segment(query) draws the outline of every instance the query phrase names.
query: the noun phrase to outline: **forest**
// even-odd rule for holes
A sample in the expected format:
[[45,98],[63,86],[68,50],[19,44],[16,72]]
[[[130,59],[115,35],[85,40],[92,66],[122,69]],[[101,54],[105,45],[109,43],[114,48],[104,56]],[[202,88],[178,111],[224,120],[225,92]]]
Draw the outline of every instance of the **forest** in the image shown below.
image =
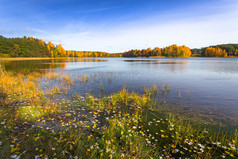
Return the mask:
[[131,50],[124,52],[123,57],[146,57],[155,56],[174,57],[233,57],[238,56],[238,44],[227,44],[217,45],[206,47],[199,49],[190,49],[189,47],[183,46],[178,46],[175,44],[164,48],[155,47],[154,49],[149,48],[140,50]]
[[158,56],[175,57],[189,57],[191,56],[191,52],[190,48],[189,48],[185,46],[178,46],[176,44],[163,48],[155,47],[153,50],[150,48],[139,50],[132,50],[126,51],[123,55],[123,57],[143,57]]
[[120,57],[123,55],[119,53],[113,53],[115,54],[105,52],[101,52],[97,51],[98,52],[88,51],[79,51],[70,50],[66,51],[66,53],[68,57]]
[[46,43],[41,39],[34,38],[32,37],[28,37],[24,36],[23,38],[6,38],[2,36],[0,36],[0,57],[105,57],[116,56],[120,56],[120,54],[111,54],[104,52],[81,51],[67,51],[63,48],[61,44],[55,45],[51,42]]
[[138,49],[126,51],[123,53],[110,53],[98,51],[85,51],[65,50],[61,44],[55,45],[50,41],[47,43],[40,39],[29,37],[24,36],[23,38],[7,38],[0,35],[0,57],[148,57],[153,56],[162,57],[233,57],[238,56],[238,44],[224,44],[211,46],[198,49],[191,49],[186,46],[178,46],[175,44],[162,48],[156,47],[153,49],[150,48],[139,50]]
[[206,47],[199,49],[194,49],[190,50],[192,51],[192,55],[196,56],[200,56],[215,57],[233,57],[238,56],[238,44],[222,44],[220,45],[215,45],[207,47]]

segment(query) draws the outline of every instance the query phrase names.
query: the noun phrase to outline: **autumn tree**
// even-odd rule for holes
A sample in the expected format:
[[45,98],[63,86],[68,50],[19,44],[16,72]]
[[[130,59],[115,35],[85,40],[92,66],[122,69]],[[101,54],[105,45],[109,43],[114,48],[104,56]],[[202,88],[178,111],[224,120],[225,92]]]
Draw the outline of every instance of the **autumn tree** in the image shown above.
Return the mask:
[[161,56],[161,49],[159,47],[155,47],[152,51],[152,56]]
[[237,48],[234,54],[234,56],[238,56],[238,50]]
[[207,57],[227,57],[227,52],[226,51],[219,48],[207,47],[209,48],[206,48],[204,55]]
[[45,44],[43,40],[41,39],[39,39],[39,41],[40,45],[45,46]]
[[52,58],[53,56],[54,58],[54,52],[53,54],[54,50],[54,46],[52,42],[48,42],[47,47],[47,49],[50,53]]
[[64,57],[66,56],[66,51],[65,50],[61,45],[60,43],[58,46],[61,50],[61,56]]
[[34,37],[29,37],[29,40],[34,41]]
[[174,45],[169,46],[161,49],[162,48],[156,47],[152,50],[151,49],[151,48],[144,49],[140,50],[131,50],[124,52],[122,56],[125,57],[141,57],[158,56],[175,57],[189,57],[191,56],[191,52],[190,48],[189,48],[185,46],[178,46],[174,44]]

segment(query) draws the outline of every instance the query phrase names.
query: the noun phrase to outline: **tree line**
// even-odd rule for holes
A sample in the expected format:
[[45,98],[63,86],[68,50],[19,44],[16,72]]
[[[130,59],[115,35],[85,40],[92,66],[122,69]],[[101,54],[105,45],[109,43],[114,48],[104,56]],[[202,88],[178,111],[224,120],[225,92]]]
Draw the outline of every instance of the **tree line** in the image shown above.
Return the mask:
[[145,57],[156,56],[175,57],[194,57],[198,56],[203,57],[233,57],[238,56],[238,44],[227,44],[217,45],[206,47],[199,49],[190,49],[190,48],[183,45],[184,46],[178,46],[175,44],[164,48],[155,47],[154,49],[149,48],[140,50],[134,49],[136,50],[130,50],[123,53],[123,57]]
[[154,49],[149,48],[140,50],[131,50],[124,52],[123,57],[143,57],[158,56],[175,57],[189,57],[191,56],[191,52],[190,48],[183,45],[184,46],[178,46],[175,44],[164,48],[155,47]]
[[61,44],[55,45],[51,42],[46,43],[41,39],[34,38],[32,37],[28,37],[24,36],[23,38],[7,38],[0,35],[0,57],[147,57],[154,56],[177,57],[189,57],[193,56],[216,57],[229,57],[238,56],[238,44],[227,44],[217,45],[206,47],[199,49],[191,49],[186,46],[177,46],[176,44],[166,47],[162,48],[156,47],[153,49],[150,48],[139,50],[138,49],[126,51],[123,53],[117,53],[111,54],[106,52],[94,51],[83,51],[65,50]]
[[199,49],[192,49],[191,52],[192,50],[192,55],[197,56],[214,57],[233,57],[238,56],[238,44],[223,44],[219,45],[215,45],[207,47],[206,47]]
[[83,51],[74,51],[70,50],[66,51],[62,46],[61,44],[55,45],[51,42],[46,43],[41,39],[34,38],[32,37],[28,37],[24,36],[23,38],[6,38],[2,36],[0,36],[0,57],[120,57],[123,55],[119,54],[111,54],[104,52]]
[[54,46],[52,42],[45,43],[42,39],[32,38],[34,37],[28,37],[24,36],[23,38],[6,38],[2,36],[0,36],[0,56],[5,57],[57,57],[66,56],[66,52],[64,48],[61,45],[61,44]]
[[66,55],[67,53],[68,57],[121,57],[122,55],[123,54],[117,53],[111,54],[106,52],[92,51],[80,51],[68,50],[67,52],[66,50]]

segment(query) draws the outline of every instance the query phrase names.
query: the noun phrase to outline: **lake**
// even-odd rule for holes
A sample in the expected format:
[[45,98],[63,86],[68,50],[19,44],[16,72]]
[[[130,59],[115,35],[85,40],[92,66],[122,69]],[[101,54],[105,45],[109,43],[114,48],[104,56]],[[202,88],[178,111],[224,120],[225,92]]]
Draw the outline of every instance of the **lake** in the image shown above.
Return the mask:
[[[201,122],[218,125],[221,124],[227,126],[232,129],[238,128],[238,58],[73,58],[75,59],[33,60],[9,61],[1,61],[7,71],[13,71],[22,72],[47,71],[53,71],[69,75],[75,83],[68,91],[68,94],[61,96],[61,98],[70,98],[76,94],[85,95],[85,93],[90,93],[97,96],[110,94],[119,91],[125,87],[130,91],[134,91],[139,93],[143,93],[145,87],[151,87],[156,84],[159,89],[156,99],[161,104],[173,112],[179,117],[190,120],[196,119]],[[87,82],[82,83],[78,78],[85,74],[88,78]],[[169,86],[169,91],[163,91],[164,86]]]

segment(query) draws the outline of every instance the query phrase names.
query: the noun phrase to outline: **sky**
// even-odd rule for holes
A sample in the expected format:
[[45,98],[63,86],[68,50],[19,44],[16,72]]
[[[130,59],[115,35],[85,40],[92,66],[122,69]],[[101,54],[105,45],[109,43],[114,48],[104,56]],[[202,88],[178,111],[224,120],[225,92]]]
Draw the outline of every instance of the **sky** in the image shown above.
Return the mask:
[[172,44],[185,45],[191,48],[198,48],[213,45],[227,43],[238,43],[238,0],[0,0],[0,35],[7,37],[17,37],[30,36],[52,42],[56,45],[60,43],[67,50],[90,51],[103,51],[111,53],[118,53],[133,49],[139,49],[159,47],[164,47]]

